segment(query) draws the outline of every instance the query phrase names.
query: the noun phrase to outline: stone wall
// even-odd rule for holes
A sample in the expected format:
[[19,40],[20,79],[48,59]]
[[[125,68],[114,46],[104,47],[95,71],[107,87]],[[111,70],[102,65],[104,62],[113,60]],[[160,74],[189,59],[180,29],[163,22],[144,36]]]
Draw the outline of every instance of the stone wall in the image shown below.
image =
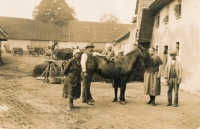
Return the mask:
[[[176,50],[177,43],[179,43],[179,57],[177,57],[181,60],[183,69],[184,76],[183,81],[187,83],[193,83],[198,84],[199,81],[200,83],[200,62],[199,58],[200,52],[200,23],[199,25],[200,17],[200,7],[199,9],[200,1],[198,0],[182,0],[181,3],[181,16],[177,18],[175,14],[174,8],[177,4],[178,0],[174,0],[171,4],[167,5],[169,6],[167,11],[167,6],[165,6],[160,12],[160,23],[159,27],[153,27],[152,42],[152,46],[156,47],[157,45],[158,47],[158,53],[161,57],[163,56],[164,46],[168,45],[169,50]],[[169,20],[167,24],[163,21],[163,20],[167,14],[169,16]]]

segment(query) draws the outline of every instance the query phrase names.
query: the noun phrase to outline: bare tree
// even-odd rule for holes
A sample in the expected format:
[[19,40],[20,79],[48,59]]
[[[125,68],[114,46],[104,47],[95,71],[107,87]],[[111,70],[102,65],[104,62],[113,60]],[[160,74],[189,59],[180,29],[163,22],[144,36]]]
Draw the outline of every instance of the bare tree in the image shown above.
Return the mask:
[[75,11],[73,7],[69,7],[65,0],[42,0],[39,6],[36,6],[33,12],[33,17],[34,19],[39,20],[45,22],[51,22],[57,25],[62,26],[66,24],[69,20],[76,20],[75,15],[76,15]]
[[120,23],[120,21],[118,17],[112,14],[103,14],[105,15],[101,15],[99,18],[100,23],[101,22],[112,23]]

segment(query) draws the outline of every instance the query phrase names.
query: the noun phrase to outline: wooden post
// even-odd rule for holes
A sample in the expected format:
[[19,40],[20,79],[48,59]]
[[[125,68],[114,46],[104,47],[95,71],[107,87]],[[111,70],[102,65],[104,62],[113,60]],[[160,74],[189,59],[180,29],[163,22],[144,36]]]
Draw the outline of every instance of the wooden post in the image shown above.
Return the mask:
[[51,59],[53,59],[53,48],[51,51]]
[[0,42],[0,66],[4,65],[4,62],[2,60],[2,55],[1,44],[1,40]]

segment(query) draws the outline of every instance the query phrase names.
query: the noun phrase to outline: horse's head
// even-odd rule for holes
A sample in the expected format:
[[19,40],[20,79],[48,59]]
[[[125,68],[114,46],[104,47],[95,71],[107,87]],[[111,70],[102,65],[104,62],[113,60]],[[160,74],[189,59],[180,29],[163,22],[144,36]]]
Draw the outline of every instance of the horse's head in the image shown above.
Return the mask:
[[149,61],[150,57],[148,50],[148,49],[145,48],[140,45],[137,45],[137,49],[139,49],[141,54],[142,60],[143,58],[143,63],[144,67],[146,67]]

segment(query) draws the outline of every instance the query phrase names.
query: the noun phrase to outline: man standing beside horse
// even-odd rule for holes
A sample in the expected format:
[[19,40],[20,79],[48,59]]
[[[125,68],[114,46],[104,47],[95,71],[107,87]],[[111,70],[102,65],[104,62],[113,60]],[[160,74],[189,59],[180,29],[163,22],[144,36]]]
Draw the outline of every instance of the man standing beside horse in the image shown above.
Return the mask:
[[86,103],[90,105],[93,105],[94,100],[93,99],[90,91],[90,87],[92,79],[93,74],[94,76],[95,70],[94,72],[95,68],[95,63],[94,58],[92,53],[93,51],[93,47],[94,49],[93,43],[88,43],[86,47],[84,48],[86,49],[84,53],[82,54],[81,59],[81,63],[82,71],[81,75],[83,80],[83,85],[82,102],[85,103]]

